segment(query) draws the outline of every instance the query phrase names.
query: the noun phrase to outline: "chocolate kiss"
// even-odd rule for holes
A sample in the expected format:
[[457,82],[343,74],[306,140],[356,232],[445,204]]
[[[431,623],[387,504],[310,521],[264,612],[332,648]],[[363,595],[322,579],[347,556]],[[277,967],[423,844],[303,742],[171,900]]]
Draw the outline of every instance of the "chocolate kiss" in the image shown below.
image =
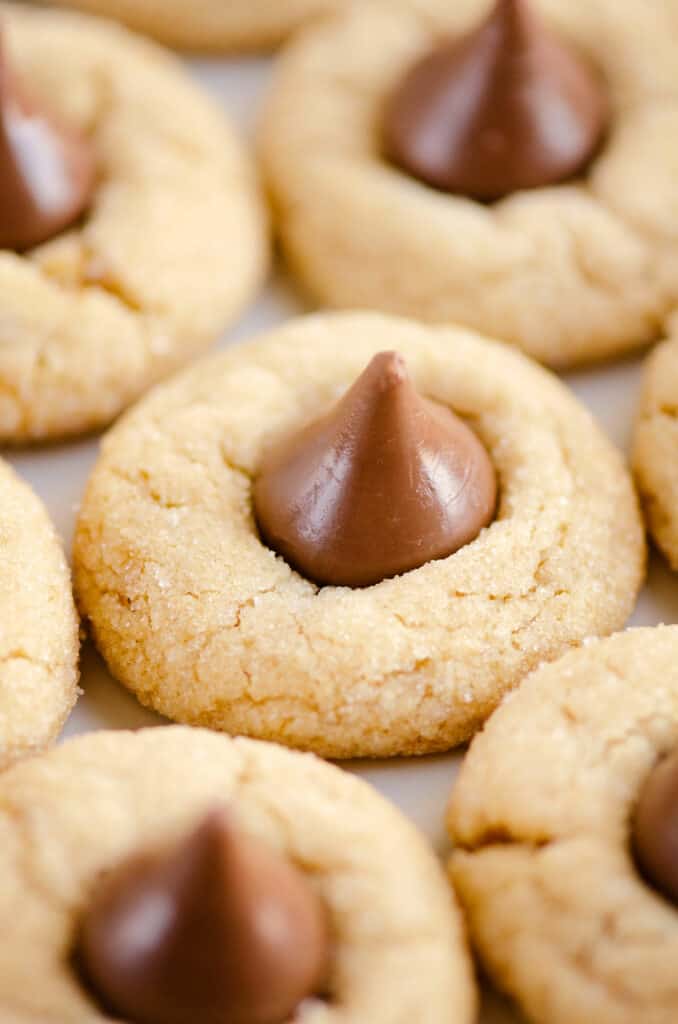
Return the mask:
[[648,778],[642,790],[632,825],[632,843],[638,866],[647,881],[672,901],[678,905],[678,751],[659,763]]
[[401,82],[387,106],[384,127],[385,156],[412,176],[438,189],[483,201],[492,201],[524,189],[543,187],[570,179],[586,170],[601,144],[610,115],[603,85],[594,71],[532,13],[526,0],[499,0],[489,18],[471,35],[448,41],[417,63]]
[[321,990],[327,974],[329,941],[324,909],[305,877],[282,857],[238,831],[229,815],[219,812],[211,814],[189,838],[168,854],[133,858],[102,882],[86,915],[76,956],[86,978],[111,1014],[133,1024],[287,1024],[303,999]]
[[0,248],[21,251],[49,240],[77,220],[89,204],[94,186],[94,159],[89,147],[81,137],[51,113],[24,94],[8,66],[4,43],[0,35]]
[[279,445],[265,458],[253,492],[260,531],[268,544],[309,579],[322,584],[365,587],[448,555],[474,539],[493,518],[496,502],[496,478],[490,458],[475,434],[448,409],[418,396],[408,376],[403,358],[393,351],[378,354],[330,414]]

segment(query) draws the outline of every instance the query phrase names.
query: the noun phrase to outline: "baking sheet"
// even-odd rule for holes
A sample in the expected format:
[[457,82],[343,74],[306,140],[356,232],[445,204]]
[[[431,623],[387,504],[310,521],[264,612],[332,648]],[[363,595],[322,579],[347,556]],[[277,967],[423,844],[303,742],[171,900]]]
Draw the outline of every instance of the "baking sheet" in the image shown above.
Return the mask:
[[[345,767],[366,779],[401,808],[420,827],[442,856],[448,849],[444,828],[444,810],[461,757],[454,754],[423,759],[351,763]],[[8,459],[42,496],[69,550],[78,506],[89,472],[97,456],[98,440],[92,439],[10,454]],[[162,724],[164,720],[140,707],[135,699],[113,681],[89,643],[82,652],[82,697],[64,732],[64,737],[102,728],[123,729]],[[642,359],[637,358],[609,367],[568,375],[566,381],[595,415],[612,440],[624,449],[628,447],[637,400]],[[238,59],[226,61],[189,61],[191,71],[248,135],[252,133],[260,105],[270,79],[271,61],[264,59]],[[241,322],[222,339],[221,348],[305,311],[291,284],[278,269],[255,306]],[[648,581],[631,622],[636,625],[678,622],[678,583],[658,555],[652,556]],[[483,1009],[481,1024],[515,1024],[520,1020],[497,998],[488,994]]]

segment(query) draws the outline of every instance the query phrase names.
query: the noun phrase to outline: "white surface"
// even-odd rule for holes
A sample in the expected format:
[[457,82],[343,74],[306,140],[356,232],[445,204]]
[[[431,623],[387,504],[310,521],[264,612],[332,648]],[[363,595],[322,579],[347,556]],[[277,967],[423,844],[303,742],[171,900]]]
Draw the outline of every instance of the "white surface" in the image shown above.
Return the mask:
[[[442,854],[446,848],[443,814],[459,758],[458,754],[419,760],[353,764],[349,768],[369,781],[396,803],[419,825]],[[9,455],[9,459],[44,499],[69,549],[77,508],[89,472],[97,453],[97,441],[90,440]],[[101,728],[131,728],[162,723],[159,717],[142,709],[131,696],[113,681],[90,645],[85,646],[82,659],[82,685],[85,692],[65,731],[65,736]],[[592,409],[611,438],[624,449],[628,446],[637,397],[640,360],[632,360],[611,368],[579,373],[566,378],[580,398]],[[193,62],[195,73],[247,132],[251,130],[268,78],[268,62],[260,60],[237,60],[228,62]],[[678,621],[678,583],[656,555],[652,559],[649,580],[632,621],[637,626]],[[304,310],[289,284],[277,275],[250,314],[222,341],[225,346]],[[482,1018],[483,1024],[506,1024],[517,1019],[489,997]]]

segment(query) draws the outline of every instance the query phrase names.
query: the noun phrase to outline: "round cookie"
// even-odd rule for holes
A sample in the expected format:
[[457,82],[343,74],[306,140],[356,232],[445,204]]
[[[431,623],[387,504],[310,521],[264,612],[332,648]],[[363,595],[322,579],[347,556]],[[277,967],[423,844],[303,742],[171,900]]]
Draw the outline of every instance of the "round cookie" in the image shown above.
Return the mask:
[[678,944],[678,910],[641,879],[631,853],[631,822],[644,784],[658,760],[678,745],[678,627],[633,630],[589,645],[532,674],[473,742],[453,794],[449,820],[451,834],[458,848],[451,861],[452,876],[466,910],[472,937],[483,962],[497,985],[517,999],[529,1020],[545,1024],[638,1024],[672,1024],[678,1014],[674,969]]
[[[542,660],[554,658],[589,635],[612,632],[628,619],[644,572],[644,539],[636,499],[622,460],[588,414],[555,378],[507,347],[459,329],[425,327],[375,314],[330,314],[293,321],[263,338],[199,364],[150,395],[106,437],[82,505],[75,542],[75,578],[79,603],[111,671],[146,704],[176,720],[277,741],[334,757],[420,754],[448,749],[470,737],[507,691]],[[356,379],[375,353],[386,348],[401,352],[420,393],[462,415],[485,443],[499,476],[500,501],[496,522],[455,554],[363,589],[313,585],[261,542],[252,511],[252,489],[264,451],[279,437],[316,418]]]
[[303,1019],[311,1024],[397,1024],[407,1018],[426,1024],[472,1024],[475,1006],[471,966],[465,946],[460,919],[437,861],[413,827],[367,784],[316,759],[252,741],[235,740],[202,731],[176,727],[141,731],[92,734],[8,772],[0,782],[0,922],[12,922],[12,940],[0,949],[0,1011],[39,1018],[43,1024],[93,1024],[112,1019],[98,1011],[68,960],[80,918],[97,878],[135,852],[181,836],[217,804],[232,807],[243,830],[285,854],[312,879],[329,912],[334,944],[329,982],[330,1000],[305,1003]]
[[40,749],[56,738],[77,697],[78,624],[71,591],[70,575],[59,541],[40,501],[4,462],[0,461],[0,770],[22,756]]
[[678,569],[678,469],[676,465],[676,448],[678,444],[678,316],[669,322],[666,340],[653,351],[646,363],[633,447],[633,468],[650,530],[656,542],[674,569]]
[[147,33],[168,45],[197,51],[219,53],[228,51],[266,47],[279,43],[282,39],[314,17],[345,5],[349,0],[259,0],[253,3],[246,0],[65,0],[69,5],[91,13],[119,19],[138,31]]
[[411,64],[446,35],[462,35],[481,22],[489,0],[412,0],[398,4],[357,5],[306,32],[283,56],[262,125],[260,147],[280,231],[292,267],[312,295],[333,306],[375,308],[433,322],[460,323],[510,341],[534,357],[553,366],[566,367],[619,354],[654,339],[675,291],[678,231],[667,211],[677,208],[678,192],[673,168],[678,115],[678,8],[672,0],[628,0],[621,15],[615,0],[574,3],[569,0],[531,0],[532,5],[565,40],[571,40],[603,71],[612,104],[612,126],[605,145],[585,179],[557,187],[534,189],[488,205],[436,191],[397,170],[381,157],[380,126],[386,100]]
[[255,293],[267,263],[266,219],[250,161],[221,115],[188,78],[174,58],[119,29],[82,16],[0,4],[0,12],[13,65],[28,90],[47,101],[92,141],[98,162],[99,183],[91,209],[81,225],[24,254],[0,251],[0,441],[16,442],[79,433],[108,422],[155,381],[209,346]]

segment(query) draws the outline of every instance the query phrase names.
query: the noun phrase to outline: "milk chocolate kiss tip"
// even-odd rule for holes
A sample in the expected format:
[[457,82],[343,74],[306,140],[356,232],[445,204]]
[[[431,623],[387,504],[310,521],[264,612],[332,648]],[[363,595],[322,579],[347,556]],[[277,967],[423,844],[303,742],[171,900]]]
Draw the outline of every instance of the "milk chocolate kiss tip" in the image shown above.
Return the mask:
[[410,380],[403,358],[393,351],[377,354],[343,398],[321,419],[283,440],[265,456],[254,489],[255,512],[263,539],[306,578],[322,585],[365,587],[450,555],[475,538],[492,520],[496,505],[497,486],[493,464],[477,436],[450,410],[419,395]]
[[329,953],[328,927],[323,906],[306,878],[287,860],[240,831],[228,813],[212,812],[188,838],[167,853],[135,856],[122,864],[97,887],[81,928],[75,958],[84,978],[108,1012],[133,1024],[287,1024],[302,1001],[322,991],[327,976]]
[[526,0],[499,0],[485,22],[468,35],[448,40],[415,64],[400,82],[386,106],[383,129],[384,156],[416,179],[438,189],[484,202],[497,200],[515,192],[566,182],[585,171],[601,146],[609,121],[609,108],[604,84],[592,67],[543,23]]
[[672,902],[678,905],[678,751],[659,762],[650,774],[642,789],[632,824],[632,846],[640,871],[648,882]]
[[44,107],[28,96],[9,65],[3,33],[0,28],[0,249],[23,251],[49,240],[76,222],[89,205],[94,188],[94,158],[90,147],[81,136]]

